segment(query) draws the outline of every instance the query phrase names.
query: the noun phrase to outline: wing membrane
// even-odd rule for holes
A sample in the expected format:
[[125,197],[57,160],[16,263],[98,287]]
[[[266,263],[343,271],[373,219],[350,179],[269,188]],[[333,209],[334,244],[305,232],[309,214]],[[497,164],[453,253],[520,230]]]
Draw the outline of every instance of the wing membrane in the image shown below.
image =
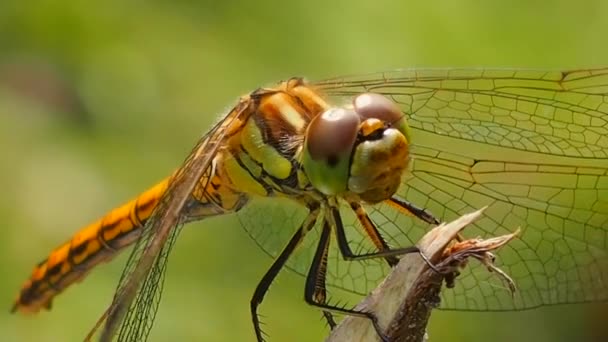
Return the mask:
[[[597,173],[606,175],[607,169],[599,167],[592,169],[559,166],[535,161],[524,161],[517,163],[505,163],[494,160],[472,159],[450,154],[426,147],[420,147],[409,178],[400,190],[399,195],[422,204],[444,219],[449,220],[483,206],[488,206],[483,218],[466,231],[467,236],[494,236],[504,234],[518,227],[523,229],[522,237],[498,252],[498,265],[515,279],[518,289],[514,300],[508,290],[501,283],[482,267],[465,268],[454,290],[444,292],[443,308],[478,310],[508,310],[529,308],[549,304],[596,301],[608,299],[608,261],[606,253],[606,235],[608,216],[606,211],[608,184],[600,188],[589,183],[584,188],[582,180]],[[454,166],[446,169],[446,163]]]

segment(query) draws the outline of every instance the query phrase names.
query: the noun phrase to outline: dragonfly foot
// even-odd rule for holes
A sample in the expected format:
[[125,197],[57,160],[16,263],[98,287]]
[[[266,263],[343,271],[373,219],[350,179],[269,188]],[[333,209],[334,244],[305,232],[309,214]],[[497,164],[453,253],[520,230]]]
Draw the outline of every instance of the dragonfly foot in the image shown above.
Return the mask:
[[336,326],[337,325],[335,321],[331,312],[327,311],[323,311],[323,315],[325,319],[328,326],[329,326],[330,330],[333,330]]
[[377,318],[375,314],[368,312],[364,314],[370,319],[375,330],[378,336],[381,340],[383,342],[390,342],[390,338],[384,334]]
[[419,250],[419,254],[423,260],[431,270],[432,270],[438,274],[445,274],[445,272],[443,272],[435,265],[432,262],[423,252],[422,250]]

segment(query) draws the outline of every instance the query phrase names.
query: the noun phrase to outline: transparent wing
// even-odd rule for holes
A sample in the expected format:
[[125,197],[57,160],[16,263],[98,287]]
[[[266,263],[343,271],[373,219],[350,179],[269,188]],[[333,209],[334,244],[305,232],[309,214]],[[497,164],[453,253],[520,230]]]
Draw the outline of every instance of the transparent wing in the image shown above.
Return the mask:
[[[518,290],[514,299],[505,285],[481,266],[465,268],[454,290],[444,291],[442,304],[444,308],[477,310],[506,310],[530,308],[542,305],[606,300],[608,296],[608,265],[606,239],[608,228],[608,198],[607,167],[578,166],[545,162],[540,158],[523,158],[518,162],[505,162],[498,151],[494,159],[473,159],[474,151],[466,156],[444,152],[440,149],[418,146],[411,176],[399,191],[399,195],[426,207],[440,217],[450,221],[465,212],[488,205],[482,219],[464,232],[468,236],[497,236],[512,232],[518,227],[524,229],[521,237],[498,252],[498,265],[515,280]],[[397,223],[395,228],[405,223]]]
[[117,333],[119,341],[145,341],[151,329],[159,305],[165,271],[169,253],[179,233],[183,217],[182,210],[195,185],[205,173],[211,173],[211,162],[222,142],[233,121],[245,111],[248,104],[244,99],[197,144],[182,166],[173,176],[168,189],[143,229],[142,234],[135,245],[119,282],[113,301],[89,335],[90,338],[105,321],[100,340],[111,341]]
[[[497,278],[479,266],[466,268],[458,279],[456,289],[445,291],[442,306],[447,309],[470,310],[516,310],[551,304],[608,300],[608,69],[584,70],[566,72],[474,69],[470,70],[405,70],[333,79],[316,83],[320,90],[349,103],[351,96],[368,91],[386,94],[400,105],[412,129],[413,159],[410,173],[404,178],[398,196],[427,209],[444,221],[488,205],[484,218],[465,232],[467,236],[493,236],[523,228],[522,237],[498,253],[498,263],[515,281],[519,290],[514,300]],[[387,272],[384,260],[372,260],[360,263],[342,261],[334,249],[328,271],[328,284],[359,294],[367,294]],[[383,204],[365,209],[392,246],[411,246],[426,232],[429,226],[399,213]],[[264,226],[253,219],[245,223],[246,230],[268,254],[276,255],[288,224],[275,224],[296,219],[295,215],[285,208],[281,213],[263,219],[276,223]],[[373,249],[351,212],[343,208],[350,243],[361,251]],[[305,252],[288,264],[296,273],[306,274],[311,252]],[[245,218],[253,214],[244,211]]]

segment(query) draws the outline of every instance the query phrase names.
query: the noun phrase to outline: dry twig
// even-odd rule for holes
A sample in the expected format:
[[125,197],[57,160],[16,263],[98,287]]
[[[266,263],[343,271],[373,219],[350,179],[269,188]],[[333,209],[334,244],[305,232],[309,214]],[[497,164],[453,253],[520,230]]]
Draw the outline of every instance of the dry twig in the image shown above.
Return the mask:
[[[440,225],[426,234],[417,245],[435,267],[435,271],[417,254],[405,255],[382,283],[357,305],[357,310],[375,313],[381,326],[385,328],[385,335],[393,342],[418,342],[426,340],[426,328],[432,309],[439,305],[439,294],[444,280],[447,287],[453,286],[458,269],[465,266],[468,258],[475,258],[487,266],[489,271],[496,273],[514,293],[515,286],[512,280],[503,272],[493,265],[494,258],[491,252],[511,241],[519,232],[485,240],[475,239],[460,241],[459,232],[482,215],[483,209],[476,212],[465,215],[449,223]],[[379,337],[368,319],[356,317],[346,317],[331,333],[325,342],[336,342],[379,341]]]

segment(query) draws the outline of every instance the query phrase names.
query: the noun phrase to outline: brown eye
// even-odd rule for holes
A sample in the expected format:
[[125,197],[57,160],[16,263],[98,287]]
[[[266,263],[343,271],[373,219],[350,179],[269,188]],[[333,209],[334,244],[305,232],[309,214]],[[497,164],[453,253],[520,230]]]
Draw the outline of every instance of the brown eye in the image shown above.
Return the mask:
[[362,120],[372,118],[376,118],[388,123],[394,123],[400,120],[403,116],[399,107],[392,101],[386,97],[375,93],[364,93],[354,97],[353,104],[356,112],[361,116]]
[[332,108],[319,115],[312,120],[307,131],[307,145],[308,151],[312,159],[319,161],[325,161],[334,166],[341,158],[349,156],[355,142],[360,122],[359,116],[354,111],[341,108]]

